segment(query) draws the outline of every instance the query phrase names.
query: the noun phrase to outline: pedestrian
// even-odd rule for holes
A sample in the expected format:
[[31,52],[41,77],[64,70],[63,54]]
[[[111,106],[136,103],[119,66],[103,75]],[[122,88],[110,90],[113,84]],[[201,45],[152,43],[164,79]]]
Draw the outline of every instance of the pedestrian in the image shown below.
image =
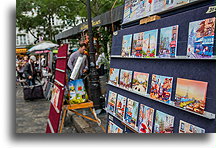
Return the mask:
[[26,63],[24,71],[24,74],[27,80],[28,85],[31,86],[31,85],[35,85],[36,72],[35,67],[36,58],[33,54],[32,56],[30,56],[28,63]]
[[96,68],[100,76],[101,76],[108,72],[107,67],[108,61],[105,56],[105,54],[103,51],[99,56],[96,62]]
[[41,55],[41,67],[45,67],[46,65],[46,60],[44,56],[45,55]]
[[78,57],[83,57],[83,59],[78,73],[77,78],[81,78],[86,72],[87,74],[88,68],[88,58],[86,54],[83,53],[85,52],[87,45],[85,43],[81,43],[79,46],[79,49],[70,55],[69,59],[67,64],[71,71],[72,72],[73,72],[75,65],[77,61]]

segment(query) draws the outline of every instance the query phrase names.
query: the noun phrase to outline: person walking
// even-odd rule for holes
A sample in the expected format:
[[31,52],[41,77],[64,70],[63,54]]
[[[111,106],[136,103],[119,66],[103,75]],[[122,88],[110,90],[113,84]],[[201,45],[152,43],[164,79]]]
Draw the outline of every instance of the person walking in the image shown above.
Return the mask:
[[24,71],[24,74],[27,80],[27,82],[29,86],[34,85],[35,85],[36,72],[35,67],[36,57],[32,55],[33,56],[30,56],[28,63],[26,63]]
[[79,49],[70,55],[69,59],[67,64],[71,71],[72,72],[73,72],[75,65],[77,61],[78,57],[83,57],[83,59],[80,67],[79,72],[77,76],[77,78],[81,78],[83,75],[84,74],[88,71],[88,60],[87,55],[84,54],[85,51],[87,46],[85,43],[81,43],[79,46]]

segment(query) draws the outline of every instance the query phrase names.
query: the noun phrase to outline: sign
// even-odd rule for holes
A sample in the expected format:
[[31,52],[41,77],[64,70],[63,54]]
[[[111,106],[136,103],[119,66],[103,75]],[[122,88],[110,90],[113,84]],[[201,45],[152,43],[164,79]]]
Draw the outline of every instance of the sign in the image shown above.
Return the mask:
[[162,17],[155,15],[154,16],[148,17],[140,20],[140,25],[143,24],[144,24],[158,20]]
[[[96,26],[97,25],[101,24],[101,20],[97,20],[97,21],[92,20],[92,27]],[[88,25],[87,24],[83,24],[85,25],[82,25],[80,29],[83,30],[84,30],[88,29]]]
[[207,12],[205,13],[211,13],[216,12],[216,6],[210,6]]
[[16,52],[17,54],[20,53],[27,53],[27,49],[25,48],[16,48]]

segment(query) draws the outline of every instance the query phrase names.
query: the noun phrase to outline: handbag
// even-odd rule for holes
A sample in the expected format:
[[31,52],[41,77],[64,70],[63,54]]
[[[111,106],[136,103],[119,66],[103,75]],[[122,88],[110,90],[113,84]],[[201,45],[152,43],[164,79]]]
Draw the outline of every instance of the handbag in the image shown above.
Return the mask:
[[32,95],[33,87],[31,86],[24,86],[23,88],[24,100],[33,100]]
[[33,87],[32,94],[32,98],[35,99],[40,99],[44,98],[43,90],[42,85],[36,85]]
[[23,88],[24,100],[28,100],[33,101],[35,99],[40,99],[44,98],[43,90],[42,85],[35,85],[33,86],[24,86]]

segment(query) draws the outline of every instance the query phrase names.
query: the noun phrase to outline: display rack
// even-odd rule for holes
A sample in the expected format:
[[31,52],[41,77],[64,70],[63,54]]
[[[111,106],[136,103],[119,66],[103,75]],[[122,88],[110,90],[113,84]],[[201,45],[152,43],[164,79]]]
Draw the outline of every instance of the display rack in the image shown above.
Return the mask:
[[216,114],[205,111],[203,114],[201,114],[188,110],[185,109],[174,105],[174,103],[172,100],[170,104],[164,102],[160,100],[152,99],[149,94],[144,95],[135,91],[134,91],[131,89],[126,89],[119,86],[114,85],[110,83],[107,83],[107,84],[118,88],[129,92],[135,94],[146,98],[149,99],[165,104],[179,109],[183,110],[187,112],[189,112],[196,115],[201,116],[201,117],[213,120],[215,119],[215,115]]
[[177,56],[173,58],[161,58],[158,56],[157,56],[154,58],[147,58],[143,57],[143,58],[128,56],[130,57],[123,57],[119,55],[111,55],[111,58],[115,58],[130,59],[138,59],[143,60],[141,59],[146,60],[144,59],[153,60],[208,60],[212,61],[210,60],[214,61],[216,60],[216,56],[212,56],[211,58],[190,58],[187,56]]
[[[207,1],[199,1],[199,3],[191,3],[190,6],[179,7],[178,9],[172,9],[172,11],[164,11],[160,19],[153,22],[142,25],[135,24],[133,21],[122,25],[123,29],[113,33],[111,56],[111,62],[110,67],[122,70],[127,70],[135,72],[149,73],[149,78],[147,92],[145,95],[134,91],[131,89],[126,89],[119,86],[108,83],[108,89],[107,94],[111,91],[131,99],[139,103],[150,107],[157,111],[157,110],[168,114],[174,117],[173,133],[179,133],[180,120],[182,120],[202,128],[205,129],[205,133],[212,133],[216,132],[216,120],[215,122],[216,106],[216,83],[215,85],[216,77],[216,70],[215,66],[216,62],[216,49],[214,48],[213,57],[209,58],[190,58],[187,56],[187,47],[188,37],[189,23],[200,20],[215,17],[215,13],[207,13],[210,7],[215,6],[215,0],[211,0]],[[206,97],[205,112],[202,114],[179,107],[174,104],[176,89],[177,78],[181,78],[206,82],[208,82],[208,87]],[[157,47],[156,52],[156,57],[152,58],[146,58],[127,56],[121,56],[122,44],[123,36],[148,31],[154,29],[158,29]],[[177,52],[175,58],[162,58],[157,55],[159,55],[158,48],[159,50],[160,29],[174,25],[179,25],[179,30],[177,46]],[[153,74],[165,76],[173,77],[173,85],[172,87],[173,91],[171,97],[171,103],[169,104],[162,101],[150,98],[149,92],[150,94],[151,79]],[[113,114],[107,110],[108,116],[108,123],[110,120],[121,128],[125,127],[125,133],[127,129],[137,134],[139,129],[135,129],[126,122],[117,117],[114,112]],[[214,35],[214,47],[216,47],[216,40]],[[153,130],[155,127],[155,121],[153,121]],[[114,119],[109,118],[111,115]],[[154,113],[154,120],[156,115]],[[107,98],[106,105],[108,102]]]

